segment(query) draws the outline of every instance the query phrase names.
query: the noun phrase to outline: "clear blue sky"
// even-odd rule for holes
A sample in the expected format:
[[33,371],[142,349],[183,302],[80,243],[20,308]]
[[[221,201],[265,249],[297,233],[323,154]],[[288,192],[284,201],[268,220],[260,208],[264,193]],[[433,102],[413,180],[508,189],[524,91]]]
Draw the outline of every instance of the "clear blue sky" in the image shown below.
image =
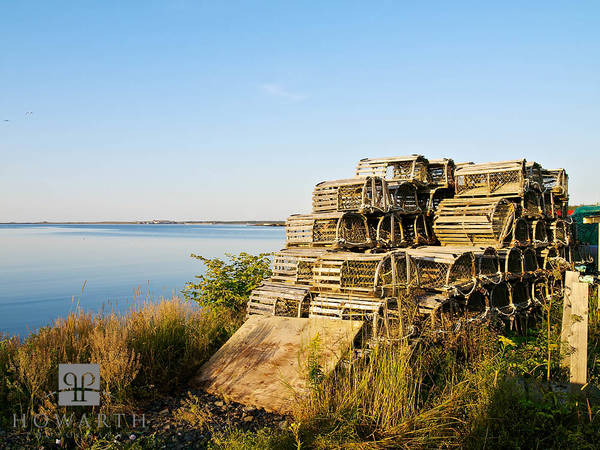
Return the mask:
[[422,153],[428,157],[451,157],[458,161],[485,161],[525,157],[549,167],[564,167],[569,171],[572,202],[600,201],[600,2],[407,2],[326,2],[74,1],[34,1],[0,2],[0,221],[134,219],[282,219],[294,212],[309,212],[312,186],[319,181],[351,176],[358,158]]

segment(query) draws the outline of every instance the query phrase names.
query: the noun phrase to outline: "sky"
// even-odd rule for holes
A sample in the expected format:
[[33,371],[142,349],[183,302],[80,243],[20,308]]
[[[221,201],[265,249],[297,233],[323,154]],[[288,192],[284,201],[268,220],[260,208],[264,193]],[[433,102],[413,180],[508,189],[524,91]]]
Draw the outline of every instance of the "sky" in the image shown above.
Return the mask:
[[191,220],[280,220],[291,214],[310,212],[312,187],[320,181],[350,177],[359,158],[422,154],[429,158],[448,157],[458,161],[483,162],[526,157],[548,168],[565,167],[570,176],[571,204],[600,202],[600,2],[545,2],[271,1],[5,1],[0,1],[0,221],[129,220],[156,219]]

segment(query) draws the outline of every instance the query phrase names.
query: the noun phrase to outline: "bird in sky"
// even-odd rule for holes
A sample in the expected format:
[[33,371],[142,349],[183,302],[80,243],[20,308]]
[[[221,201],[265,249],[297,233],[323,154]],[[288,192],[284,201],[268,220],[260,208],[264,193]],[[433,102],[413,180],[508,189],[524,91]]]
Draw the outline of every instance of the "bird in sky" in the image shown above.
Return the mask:
[[29,111],[24,114],[26,115],[31,115],[34,113],[31,111]]

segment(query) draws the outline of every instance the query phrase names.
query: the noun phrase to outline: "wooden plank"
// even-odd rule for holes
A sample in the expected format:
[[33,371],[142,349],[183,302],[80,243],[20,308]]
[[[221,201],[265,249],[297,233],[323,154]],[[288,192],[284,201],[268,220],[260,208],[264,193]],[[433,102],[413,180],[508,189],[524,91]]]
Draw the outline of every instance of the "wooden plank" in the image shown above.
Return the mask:
[[337,366],[342,356],[349,350],[355,338],[363,325],[363,321],[336,321],[326,318],[317,318],[305,319],[282,317],[251,316],[242,326],[210,359],[200,370],[192,384],[203,388],[210,393],[223,396],[227,399],[277,412],[286,414],[291,412],[294,402],[308,394],[309,390],[306,384],[305,364],[308,357],[308,347],[317,335],[320,343],[318,352],[322,369],[325,375],[329,373]]
[[566,368],[569,367],[570,361],[570,354],[572,349],[570,347],[569,337],[572,323],[572,291],[574,283],[578,282],[579,278],[578,272],[571,271],[567,271],[565,275],[565,280],[563,304],[563,310],[561,330],[560,351],[563,356],[561,359],[561,366]]
[[583,386],[587,383],[587,349],[588,327],[588,293],[589,287],[587,283],[577,282],[573,284],[571,296],[571,304],[572,322],[569,343],[573,350],[570,359],[570,383],[572,392],[579,392]]

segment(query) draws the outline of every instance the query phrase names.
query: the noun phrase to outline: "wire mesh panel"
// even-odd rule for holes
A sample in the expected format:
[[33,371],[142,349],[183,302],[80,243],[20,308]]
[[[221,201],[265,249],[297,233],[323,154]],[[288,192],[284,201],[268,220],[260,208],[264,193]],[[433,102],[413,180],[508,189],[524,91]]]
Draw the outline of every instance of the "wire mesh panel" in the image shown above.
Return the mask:
[[366,158],[359,161],[356,170],[356,177],[375,176],[383,178],[389,181],[407,181],[422,184],[428,184],[430,180],[428,169],[428,160],[421,155],[406,156],[385,158]]
[[515,210],[514,205],[503,198],[485,198],[481,199],[469,198],[444,199],[440,204],[434,220],[434,233],[443,246],[457,245],[468,246],[476,245],[501,247],[511,231]]
[[366,177],[322,182],[317,185],[313,192],[313,213],[334,212],[361,212],[370,213],[378,211],[381,212],[387,212],[390,208],[390,199],[386,181],[380,177]]
[[508,161],[479,164],[470,164],[462,165],[455,170],[455,189],[457,197],[501,196],[522,196],[526,185],[525,164],[525,160]]
[[561,246],[565,246],[569,245],[569,237],[568,226],[565,221],[560,219],[556,219],[549,223],[548,230],[548,242],[553,245]]
[[546,224],[544,220],[533,220],[530,224],[531,229],[532,245],[536,247],[540,247],[548,245],[548,238],[547,233]]
[[310,293],[308,287],[296,286],[292,286],[284,284],[276,283],[267,280],[251,292],[247,307],[247,315],[263,315],[295,317],[306,317],[309,307]]
[[531,243],[530,226],[526,218],[517,218],[513,221],[512,230],[512,240],[511,244],[519,246],[529,246]]
[[324,213],[322,214],[298,215],[291,215],[286,222],[286,246],[291,247],[334,247],[353,248],[370,247],[375,245],[375,235],[370,232],[367,219],[364,215],[356,213]]
[[274,254],[272,280],[275,282],[296,285],[303,285],[310,286],[313,281],[313,273],[312,269],[317,259],[329,250],[319,248],[286,248]]
[[454,163],[453,159],[444,158],[438,159],[429,160],[428,168],[430,183],[438,187],[450,188],[454,188]]
[[518,247],[512,247],[511,248],[499,249],[497,251],[500,262],[505,279],[509,279],[523,276],[523,253]]
[[418,282],[420,288],[444,291],[455,290],[462,292],[470,291],[473,287],[476,279],[475,266],[475,260],[472,252],[439,247],[431,246],[405,250],[409,256],[416,267]]
[[417,193],[417,187],[411,182],[392,182],[388,184],[391,201],[391,209],[398,212],[410,214],[420,212],[421,210]]

